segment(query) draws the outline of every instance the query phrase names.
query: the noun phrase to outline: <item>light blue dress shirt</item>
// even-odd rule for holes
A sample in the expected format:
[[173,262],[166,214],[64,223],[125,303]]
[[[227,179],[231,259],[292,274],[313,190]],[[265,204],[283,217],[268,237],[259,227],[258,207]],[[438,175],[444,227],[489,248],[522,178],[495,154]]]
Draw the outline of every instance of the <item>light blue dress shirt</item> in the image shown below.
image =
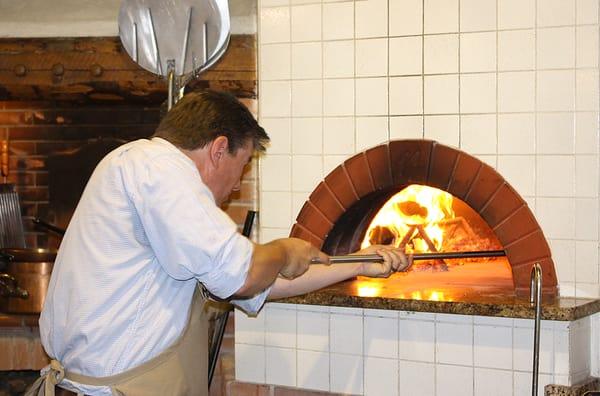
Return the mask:
[[[114,375],[136,366],[158,355],[175,341],[184,330],[197,281],[202,282],[211,293],[221,298],[228,298],[242,286],[246,278],[253,250],[253,244],[238,232],[236,225],[215,203],[212,193],[203,182],[193,161],[165,139],[140,140],[126,144],[113,151],[99,163],[87,185],[62,241],[55,263],[43,311],[40,318],[40,333],[43,346],[48,354],[62,363],[67,371],[98,377]],[[261,308],[268,294],[267,290],[251,299],[233,302],[251,314]],[[92,395],[110,394],[108,388],[83,386],[68,382],[60,385]]]

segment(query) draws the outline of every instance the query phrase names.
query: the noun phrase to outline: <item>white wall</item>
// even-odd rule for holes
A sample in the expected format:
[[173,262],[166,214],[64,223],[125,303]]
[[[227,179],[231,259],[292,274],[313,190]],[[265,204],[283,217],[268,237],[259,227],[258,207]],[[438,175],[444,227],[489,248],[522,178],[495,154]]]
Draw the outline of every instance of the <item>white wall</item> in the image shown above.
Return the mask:
[[496,168],[530,204],[551,245],[562,296],[599,296],[599,163],[598,0],[260,0],[259,5],[259,119],[274,140],[261,165],[261,237],[263,241],[287,235],[301,206],[319,181],[346,158],[389,139],[416,138],[433,139],[475,155]]
[[[118,36],[118,15],[121,1],[116,0],[0,0],[0,37],[69,37],[92,36]],[[256,34],[256,0],[229,0],[232,25],[232,34]]]

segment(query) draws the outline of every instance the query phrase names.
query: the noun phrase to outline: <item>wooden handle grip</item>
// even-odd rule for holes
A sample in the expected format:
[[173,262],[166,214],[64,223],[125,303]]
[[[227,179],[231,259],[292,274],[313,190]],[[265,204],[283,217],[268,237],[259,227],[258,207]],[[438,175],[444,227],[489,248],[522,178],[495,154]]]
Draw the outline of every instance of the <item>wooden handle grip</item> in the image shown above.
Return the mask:
[[9,159],[8,140],[2,140],[0,144],[0,165],[1,169],[0,170],[3,177],[8,177],[9,171]]

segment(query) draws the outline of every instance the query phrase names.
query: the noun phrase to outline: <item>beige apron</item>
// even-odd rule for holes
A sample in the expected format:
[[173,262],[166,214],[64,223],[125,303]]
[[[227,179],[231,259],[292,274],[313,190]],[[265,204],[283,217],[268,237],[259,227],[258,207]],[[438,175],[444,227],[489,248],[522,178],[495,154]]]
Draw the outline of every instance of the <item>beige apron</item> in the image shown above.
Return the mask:
[[52,359],[49,371],[37,380],[25,396],[55,396],[55,386],[65,379],[85,385],[110,387],[113,395],[135,396],[140,395],[148,396],[157,395],[191,395],[206,396],[208,392],[208,328],[206,295],[201,285],[195,291],[187,327],[177,341],[162,353],[148,361],[138,366],[119,374],[106,377],[91,377],[65,371],[60,362]]

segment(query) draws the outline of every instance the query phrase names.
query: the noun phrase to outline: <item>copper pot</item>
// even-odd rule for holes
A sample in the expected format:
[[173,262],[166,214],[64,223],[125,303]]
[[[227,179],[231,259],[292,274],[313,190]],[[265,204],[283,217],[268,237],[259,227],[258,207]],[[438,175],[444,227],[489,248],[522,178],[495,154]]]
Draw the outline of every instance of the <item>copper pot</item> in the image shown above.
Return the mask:
[[48,286],[53,265],[56,255],[55,251],[43,249],[0,249],[0,258],[2,262],[0,278],[0,312],[9,313],[41,313]]

